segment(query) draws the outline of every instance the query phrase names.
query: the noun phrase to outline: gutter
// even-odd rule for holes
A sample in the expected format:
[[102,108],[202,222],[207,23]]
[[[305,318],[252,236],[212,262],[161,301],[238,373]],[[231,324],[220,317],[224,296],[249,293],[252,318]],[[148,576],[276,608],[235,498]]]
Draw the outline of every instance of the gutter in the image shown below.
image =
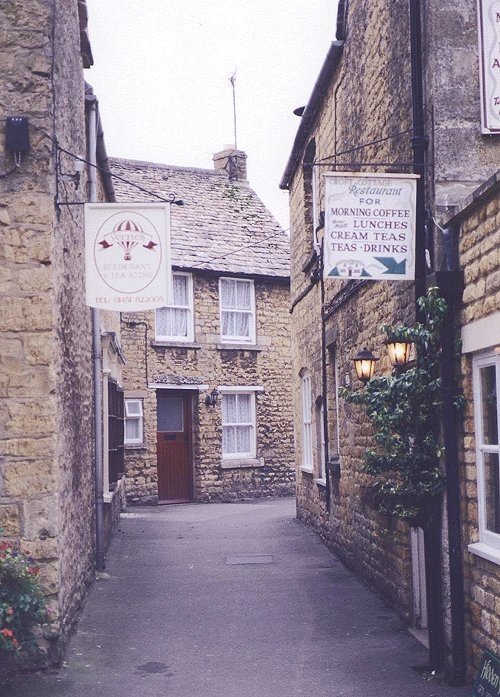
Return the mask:
[[321,107],[325,93],[329,86],[334,72],[338,68],[343,51],[344,41],[336,41],[332,42],[306,107],[305,107],[286,168],[279,185],[281,189],[285,190],[289,188],[293,178],[300,164],[302,151],[310,133],[311,129]]

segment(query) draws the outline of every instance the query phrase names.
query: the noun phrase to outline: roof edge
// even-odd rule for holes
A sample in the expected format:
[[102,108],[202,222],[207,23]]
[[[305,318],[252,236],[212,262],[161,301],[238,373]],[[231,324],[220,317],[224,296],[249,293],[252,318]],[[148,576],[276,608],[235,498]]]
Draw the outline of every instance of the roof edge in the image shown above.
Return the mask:
[[333,41],[330,46],[329,50],[325,59],[302,117],[286,167],[280,183],[280,189],[288,189],[299,164],[300,155],[320,106],[325,90],[331,79],[333,73],[339,63],[343,51],[344,41]]

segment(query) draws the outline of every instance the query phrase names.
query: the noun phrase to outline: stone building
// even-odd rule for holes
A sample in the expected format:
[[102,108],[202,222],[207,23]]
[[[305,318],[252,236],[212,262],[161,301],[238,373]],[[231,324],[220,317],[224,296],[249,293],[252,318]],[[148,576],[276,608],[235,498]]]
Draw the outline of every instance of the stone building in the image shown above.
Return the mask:
[[[499,583],[498,406],[494,396],[499,377],[499,227],[497,170],[500,147],[498,136],[481,133],[477,4],[463,1],[435,3],[430,0],[340,0],[336,39],[332,42],[306,107],[296,110],[301,121],[280,186],[290,192],[291,228],[292,364],[295,424],[298,513],[350,567],[397,608],[418,637],[429,644],[431,667],[445,671],[457,684],[476,670],[484,648],[499,653]],[[415,298],[423,295],[428,285],[438,286],[448,303],[448,334],[442,348],[444,396],[442,427],[446,446],[441,465],[447,481],[435,524],[413,529],[403,520],[380,515],[369,499],[369,477],[362,472],[365,451],[373,445],[373,432],[361,408],[345,400],[341,388],[356,388],[352,357],[365,346],[380,356],[376,373],[389,375],[391,367],[385,355],[383,325],[414,324],[416,317]],[[418,173],[416,281],[373,281],[362,278],[322,277],[326,172],[389,173]],[[462,386],[468,401],[465,416],[451,409],[449,394]],[[464,351],[461,367],[452,348],[461,331]]]
[[[34,3],[12,0],[0,6],[0,103],[3,116],[0,156],[0,283],[2,294],[0,321],[0,533],[34,558],[39,567],[42,585],[52,604],[52,622],[43,628],[49,662],[57,662],[66,637],[94,575],[96,545],[96,510],[94,419],[94,400],[91,310],[84,305],[83,203],[91,195],[112,201],[114,195],[110,176],[97,176],[95,167],[86,168],[85,160],[106,168],[106,156],[96,99],[84,81],[84,69],[92,65],[85,1],[44,0]],[[122,360],[119,344],[119,317],[102,315],[98,321],[105,375],[99,375],[116,404]],[[120,442],[119,407],[109,415],[116,421],[112,436],[112,481],[105,481],[103,520],[97,534],[104,543],[104,527],[111,525],[111,508],[115,514],[120,496],[114,497],[111,489],[116,488]],[[107,423],[104,424],[104,441],[109,443]],[[97,415],[98,428],[103,428],[103,416]],[[103,453],[103,464],[108,464],[108,453]]]
[[266,496],[290,495],[294,490],[293,441],[290,384],[289,239],[247,183],[245,153],[229,147],[214,156],[215,169],[207,170],[115,159],[111,160],[118,200],[135,200],[138,194],[128,181],[155,195],[170,201],[173,278],[172,306],[155,311],[132,315],[122,313],[122,339],[127,358],[125,373],[126,498],[132,502],[151,502],[228,501]]

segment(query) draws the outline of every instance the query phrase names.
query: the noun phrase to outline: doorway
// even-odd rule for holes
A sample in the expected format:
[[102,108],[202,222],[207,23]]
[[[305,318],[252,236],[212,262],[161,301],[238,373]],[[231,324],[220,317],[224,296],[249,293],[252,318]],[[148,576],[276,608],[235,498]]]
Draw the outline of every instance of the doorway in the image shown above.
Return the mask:
[[158,486],[158,503],[162,504],[191,502],[193,498],[192,427],[192,400],[191,393],[184,391],[157,390],[157,464]]

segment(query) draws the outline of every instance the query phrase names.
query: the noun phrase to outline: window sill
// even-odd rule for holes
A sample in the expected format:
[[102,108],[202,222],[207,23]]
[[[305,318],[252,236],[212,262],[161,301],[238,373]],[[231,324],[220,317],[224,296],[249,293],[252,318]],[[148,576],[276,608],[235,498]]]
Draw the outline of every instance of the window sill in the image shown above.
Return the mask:
[[318,486],[325,487],[326,487],[327,483],[325,478],[317,478],[316,480],[315,478],[315,482]]
[[494,548],[487,544],[478,542],[468,545],[468,551],[475,555],[485,559],[493,563],[500,565],[500,549]]
[[124,445],[125,451],[134,450],[146,450],[147,448],[146,444],[142,443],[132,444],[134,443],[127,443]]
[[201,344],[195,343],[191,341],[171,341],[151,340],[150,345],[154,348],[188,348],[196,350],[197,349],[201,349]]
[[251,458],[247,459],[227,459],[221,461],[221,469],[236,469],[257,467],[261,467],[265,465],[264,458]]
[[226,350],[233,350],[261,352],[263,350],[260,346],[255,344],[233,343],[219,343],[216,347],[219,351]]
[[300,466],[300,471],[305,474],[312,475],[314,474],[313,469],[309,467],[304,466]]

